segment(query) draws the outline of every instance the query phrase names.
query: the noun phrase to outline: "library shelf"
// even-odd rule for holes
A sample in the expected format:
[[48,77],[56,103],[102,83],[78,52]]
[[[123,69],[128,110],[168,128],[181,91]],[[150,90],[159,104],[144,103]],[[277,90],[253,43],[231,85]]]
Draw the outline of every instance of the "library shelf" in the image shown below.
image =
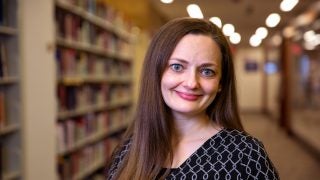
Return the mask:
[[20,69],[21,65],[20,60],[21,56],[20,47],[20,34],[18,13],[20,6],[20,1],[16,0],[1,0],[0,3],[0,147],[0,158],[1,162],[0,169],[0,179],[6,180],[23,179],[21,174],[22,170],[23,159],[21,156],[21,151],[23,154],[23,145],[21,136],[22,132],[22,101],[20,78]]
[[76,50],[81,51],[87,52],[93,54],[108,58],[114,58],[123,61],[131,61],[131,58],[125,55],[114,52],[111,50],[105,49],[95,46],[91,45],[87,43],[83,43],[70,40],[68,40],[61,38],[56,38],[56,44],[59,46]]
[[56,0],[55,3],[58,8],[64,9],[64,10],[82,18],[91,23],[105,30],[113,33],[123,39],[128,41],[132,38],[131,37],[130,33],[126,32],[126,31],[116,27],[110,22],[95,15],[88,12],[80,7],[78,7],[67,2],[64,1],[66,0]]
[[21,177],[21,172],[19,171],[15,171],[8,173],[4,173],[2,177],[3,180],[15,180]]
[[98,104],[76,109],[77,110],[69,111],[59,112],[58,114],[58,118],[60,121],[64,121],[68,120],[68,118],[84,115],[89,113],[98,112],[96,111],[110,110],[121,107],[131,105],[132,101],[133,100],[127,99],[123,99],[125,100],[119,100],[117,101],[104,104]]
[[88,176],[94,172],[98,169],[102,168],[106,163],[105,160],[101,159],[103,160],[99,160],[89,165],[87,169],[74,175],[73,179],[78,180],[84,179],[84,178]]
[[4,136],[17,131],[20,130],[20,125],[18,124],[14,124],[10,125],[5,125],[5,126],[0,128],[0,136]]
[[[57,151],[59,175],[62,179],[87,179],[89,176],[99,174],[98,170],[103,169],[107,163],[107,157],[112,149],[119,141],[120,135],[128,126],[131,117],[133,102],[131,95],[133,84],[132,72],[133,62],[132,44],[134,39],[130,32],[130,24],[125,21],[119,12],[115,11],[112,7],[99,1],[81,1],[55,0],[56,36],[55,35],[56,52],[57,74],[56,80],[58,109],[56,116],[57,132]],[[90,158],[99,156],[99,159]]]
[[97,83],[101,83],[118,84],[129,84],[132,82],[132,78],[128,76],[118,77],[106,77],[86,76],[82,77],[84,76],[67,76],[58,79],[58,83],[61,83],[65,85],[72,86],[78,86],[86,83],[90,84]]
[[16,35],[18,31],[17,30],[17,29],[5,26],[0,26],[0,34],[5,35]]
[[15,84],[18,82],[18,77],[3,77],[1,78],[0,79],[0,85],[4,85]]
[[97,132],[82,139],[75,143],[73,146],[69,147],[62,151],[58,153],[60,157],[61,156],[65,156],[78,150],[82,148],[91,144],[93,144],[109,136],[111,136],[126,129],[127,125],[120,125],[117,127],[113,127],[107,130],[101,132]]

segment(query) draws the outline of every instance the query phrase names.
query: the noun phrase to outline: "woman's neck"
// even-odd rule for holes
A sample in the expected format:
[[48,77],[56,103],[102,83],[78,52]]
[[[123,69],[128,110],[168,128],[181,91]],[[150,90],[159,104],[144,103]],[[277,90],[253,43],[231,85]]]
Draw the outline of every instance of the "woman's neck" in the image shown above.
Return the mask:
[[174,142],[189,141],[193,141],[205,138],[206,139],[210,137],[214,134],[221,129],[216,123],[212,122],[206,114],[200,114],[202,115],[191,116],[185,117],[187,116],[181,116],[177,117],[177,116],[174,117],[175,129],[175,138]]

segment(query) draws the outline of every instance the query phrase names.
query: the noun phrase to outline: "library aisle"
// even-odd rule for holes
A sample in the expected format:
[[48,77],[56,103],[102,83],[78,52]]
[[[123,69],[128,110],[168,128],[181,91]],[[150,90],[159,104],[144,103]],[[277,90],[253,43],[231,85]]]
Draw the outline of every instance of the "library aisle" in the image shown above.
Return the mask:
[[242,121],[247,132],[256,137],[262,141],[271,159],[278,170],[281,180],[299,180],[303,179],[307,180],[320,179],[320,163],[315,157],[308,153],[306,149],[294,139],[290,137],[283,131],[277,126],[276,122],[261,114],[249,114],[245,113],[247,114],[242,114]]

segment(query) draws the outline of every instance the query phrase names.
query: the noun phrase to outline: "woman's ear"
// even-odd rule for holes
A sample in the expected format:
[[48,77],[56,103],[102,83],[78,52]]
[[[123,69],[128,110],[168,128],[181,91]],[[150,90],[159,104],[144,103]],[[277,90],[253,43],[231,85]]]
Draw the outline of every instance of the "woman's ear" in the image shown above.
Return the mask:
[[222,88],[221,85],[219,85],[218,92],[220,92]]

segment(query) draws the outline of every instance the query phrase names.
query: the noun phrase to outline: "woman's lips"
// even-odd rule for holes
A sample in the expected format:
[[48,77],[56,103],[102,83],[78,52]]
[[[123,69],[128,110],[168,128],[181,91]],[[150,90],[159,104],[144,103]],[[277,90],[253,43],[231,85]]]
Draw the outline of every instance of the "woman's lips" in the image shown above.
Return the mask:
[[187,93],[176,91],[176,92],[179,96],[180,97],[183,99],[190,101],[195,101],[202,95],[199,95]]

